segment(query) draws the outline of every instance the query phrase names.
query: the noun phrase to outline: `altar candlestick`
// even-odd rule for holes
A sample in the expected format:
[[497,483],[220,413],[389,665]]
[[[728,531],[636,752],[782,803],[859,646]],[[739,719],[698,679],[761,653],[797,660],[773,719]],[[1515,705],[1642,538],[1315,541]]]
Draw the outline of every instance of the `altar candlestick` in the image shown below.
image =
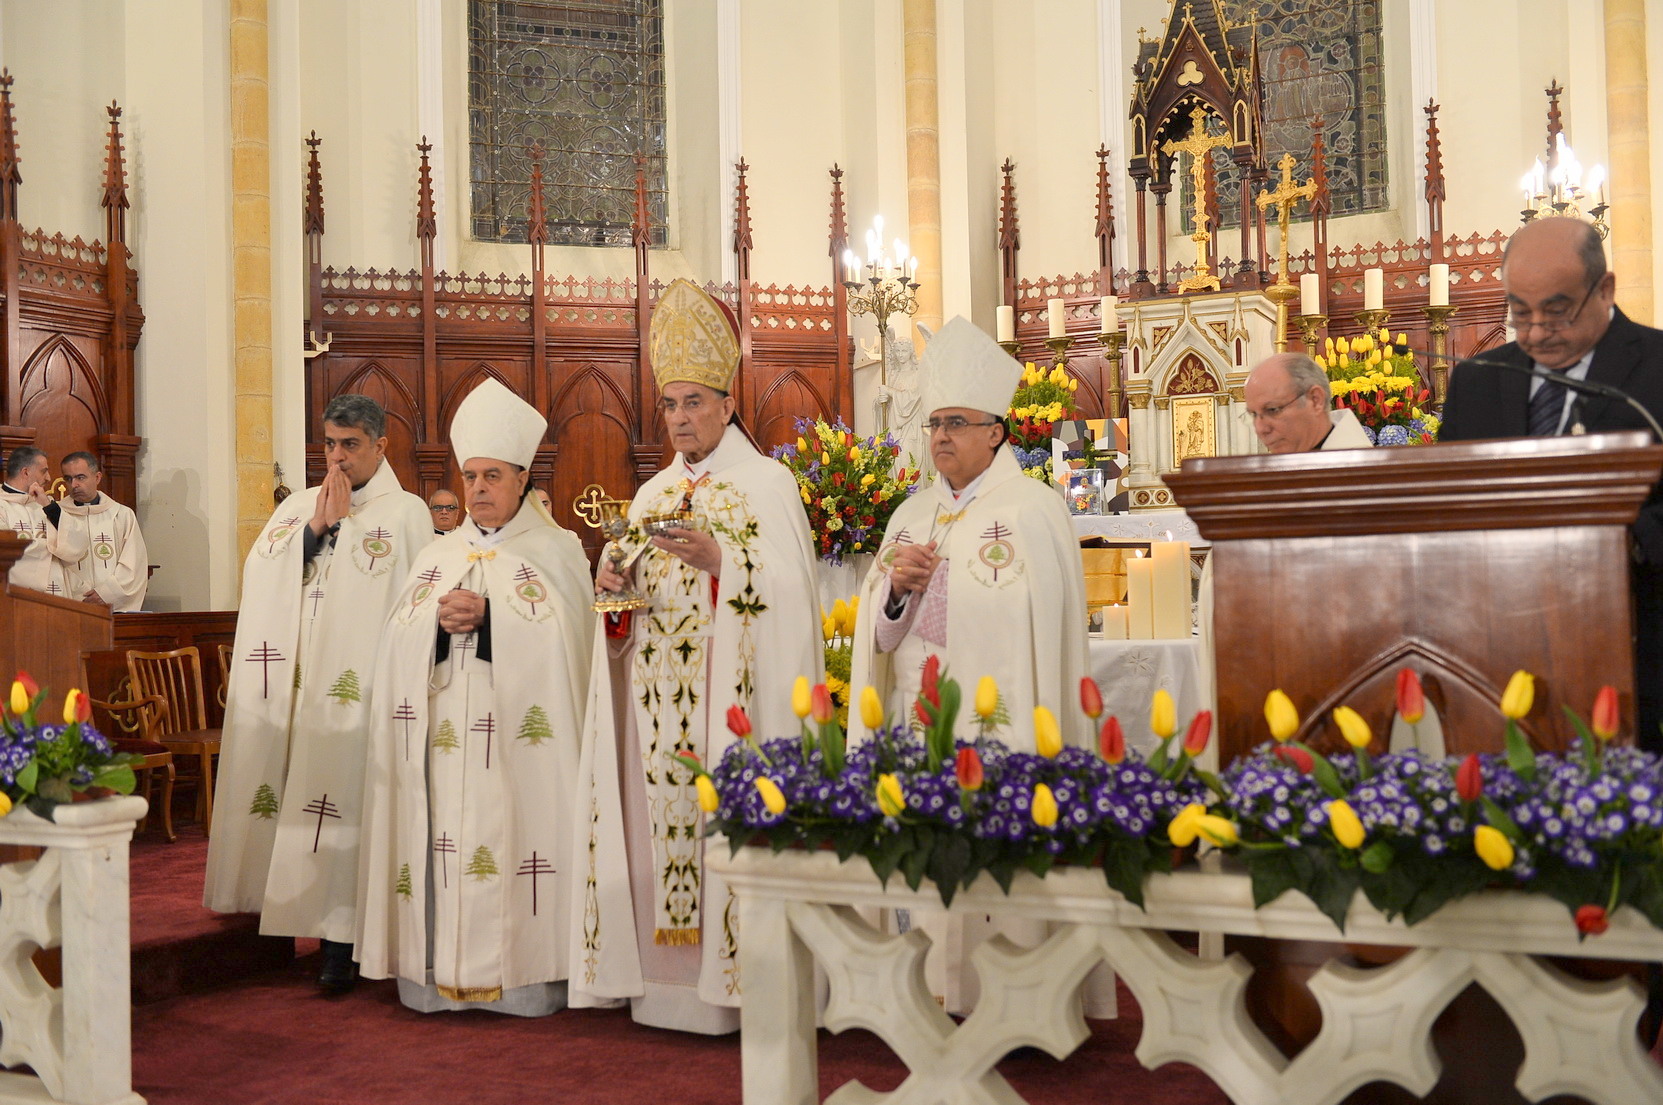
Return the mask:
[[1152,542],[1150,562],[1152,573],[1152,636],[1158,639],[1188,639],[1191,631],[1191,598],[1189,545],[1183,541]]
[[1300,275],[1300,286],[1301,314],[1307,316],[1321,314],[1320,295],[1320,278],[1316,273]]
[[1009,305],[999,305],[996,310],[996,323],[997,341],[1001,343],[1015,341],[1014,330],[1014,307]]
[[1149,639],[1153,638],[1153,559],[1138,556],[1126,561],[1127,589],[1127,639]]
[[1066,336],[1065,300],[1059,299],[1047,299],[1048,334],[1049,338],[1060,338]]
[[1383,270],[1376,268],[1366,269],[1364,275],[1364,302],[1363,309],[1369,311],[1377,311],[1383,309]]
[[1118,301],[1116,295],[1107,295],[1100,298],[1101,332],[1106,333],[1117,331],[1120,327],[1118,316]]
[[1124,604],[1112,604],[1102,608],[1102,635],[1104,640],[1125,640],[1128,636],[1128,607]]
[[1449,265],[1444,263],[1438,263],[1430,265],[1429,272],[1429,305],[1436,307],[1449,306]]

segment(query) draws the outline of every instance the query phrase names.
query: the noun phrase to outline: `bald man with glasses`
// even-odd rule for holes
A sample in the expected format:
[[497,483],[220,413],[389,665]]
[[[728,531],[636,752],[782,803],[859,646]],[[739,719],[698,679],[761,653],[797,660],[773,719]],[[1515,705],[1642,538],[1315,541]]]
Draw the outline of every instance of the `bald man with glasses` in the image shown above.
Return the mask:
[[[1602,242],[1589,223],[1557,216],[1528,223],[1513,235],[1503,256],[1502,277],[1514,341],[1484,355],[1485,360],[1537,365],[1628,392],[1657,417],[1663,418],[1663,332],[1634,322],[1615,306],[1615,276],[1608,270]],[[1470,361],[1457,366],[1451,377],[1439,441],[1451,441],[1648,429],[1640,415],[1626,404],[1601,397],[1580,396],[1557,384]],[[1632,581],[1636,607],[1635,672],[1638,740],[1642,747],[1663,751],[1663,514],[1663,495],[1655,487],[1631,530],[1633,554]]]

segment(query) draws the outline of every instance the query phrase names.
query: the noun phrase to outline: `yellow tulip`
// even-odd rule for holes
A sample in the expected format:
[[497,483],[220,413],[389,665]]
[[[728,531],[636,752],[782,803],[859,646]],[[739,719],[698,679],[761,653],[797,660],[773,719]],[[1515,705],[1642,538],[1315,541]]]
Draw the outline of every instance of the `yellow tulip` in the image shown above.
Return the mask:
[[978,681],[974,702],[974,709],[978,716],[984,719],[991,717],[997,708],[999,695],[997,685],[993,677],[984,675]]
[[13,804],[10,798],[4,792],[0,792],[0,817],[3,817],[10,813],[13,808]]
[[1335,341],[1335,347],[1338,352],[1342,354],[1348,354],[1351,350],[1351,344],[1346,338],[1342,336]]
[[1079,380],[1070,380],[1068,385],[1071,393],[1078,391],[1079,384]]
[[[1503,693],[1500,708],[1504,716],[1516,720],[1521,719],[1530,713],[1534,695],[1533,675],[1520,669],[1512,675]],[[14,689],[13,697],[15,709],[17,695]]]
[[858,446],[854,447],[851,447],[849,453],[849,460],[853,463],[859,463],[861,459],[861,454]]
[[1336,351],[1335,341],[1330,337],[1324,339],[1324,351],[1331,359]]
[[1391,336],[1389,330],[1382,326],[1378,332],[1378,340],[1383,344],[1391,344]]
[[1344,848],[1355,849],[1361,847],[1365,839],[1365,830],[1359,817],[1349,803],[1343,800],[1336,800],[1328,803],[1326,807],[1329,816],[1331,828],[1336,839]]
[[[1054,758],[1062,750],[1062,740],[1057,720],[1048,708],[1041,706],[1035,706],[1033,714],[1035,730],[1036,750],[1039,754],[1047,758]],[[980,697],[980,688],[978,688],[978,701]]]
[[701,775],[696,778],[695,782],[700,808],[707,813],[715,813],[719,809],[720,801],[718,793],[710,777],[706,775]]
[[786,807],[786,800],[778,785],[770,778],[766,776],[758,776],[753,781],[756,788],[763,800],[765,807],[769,813],[777,816],[783,813]]
[[861,478],[860,485],[863,489],[868,487],[877,479],[873,473],[867,473]]
[[1200,829],[1200,819],[1206,815],[1206,807],[1200,803],[1191,803],[1178,813],[1169,824],[1168,834],[1169,840],[1175,847],[1186,848],[1195,841]]
[[21,681],[14,681],[11,688],[10,697],[10,705],[13,713],[21,715],[29,708],[29,697]]
[[1150,727],[1156,737],[1164,740],[1175,733],[1177,725],[1175,704],[1170,694],[1164,689],[1157,689],[1152,698],[1150,721]]
[[805,440],[801,435],[797,439],[797,445],[799,454],[804,454],[808,452],[808,447]]
[[76,713],[77,701],[82,692],[72,687],[65,697],[63,708],[63,717],[65,724],[73,724],[77,719]]
[[1214,845],[1221,848],[1233,847],[1239,840],[1236,824],[1227,818],[1215,815],[1202,815],[1195,820],[1198,833]]
[[906,807],[905,796],[899,780],[895,774],[887,773],[880,776],[877,784],[876,795],[880,810],[886,817],[899,817]]
[[1513,845],[1503,833],[1489,825],[1480,825],[1474,831],[1474,848],[1480,859],[1491,869],[1499,871],[1509,868],[1514,862],[1515,854]]
[[1287,695],[1281,689],[1276,689],[1267,694],[1263,711],[1272,735],[1277,742],[1284,742],[1291,738],[1299,727],[1299,716],[1297,710]]
[[820,455],[820,461],[822,465],[829,465],[829,454],[823,450]]
[[1047,828],[1053,826],[1058,818],[1058,807],[1053,793],[1048,785],[1042,783],[1035,786],[1031,803],[1031,815],[1036,825]]
[[870,730],[876,730],[882,726],[884,719],[884,710],[882,701],[876,689],[870,685],[863,687],[859,702],[861,719],[864,725]]
[[798,676],[793,686],[791,702],[794,714],[800,719],[807,717],[811,709],[811,687],[807,676]]
[[1396,345],[1403,346],[1407,345],[1407,338],[1405,333],[1401,332],[1397,334]]
[[837,626],[835,620],[828,615],[822,622],[822,631],[823,639],[828,641],[837,636]]
[[834,601],[830,614],[833,621],[840,627],[847,623],[849,619],[849,610],[847,602],[841,598]]
[[1347,743],[1354,748],[1361,749],[1367,748],[1372,741],[1372,733],[1368,724],[1356,711],[1348,706],[1340,706],[1333,711],[1332,716]]

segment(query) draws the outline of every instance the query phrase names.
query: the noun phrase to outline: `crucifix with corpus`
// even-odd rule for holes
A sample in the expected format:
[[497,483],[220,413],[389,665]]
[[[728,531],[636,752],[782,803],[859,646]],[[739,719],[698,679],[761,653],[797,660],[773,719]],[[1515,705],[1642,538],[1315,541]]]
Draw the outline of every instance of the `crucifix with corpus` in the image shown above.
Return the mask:
[[1293,178],[1295,159],[1291,153],[1286,153],[1277,164],[1282,178],[1275,189],[1262,191],[1256,199],[1257,206],[1262,210],[1274,204],[1278,208],[1279,252],[1279,269],[1276,281],[1266,289],[1266,296],[1277,304],[1277,324],[1275,346],[1277,352],[1284,352],[1286,348],[1286,328],[1288,304],[1298,293],[1288,279],[1289,251],[1289,228],[1292,209],[1300,200],[1310,200],[1316,195],[1317,185],[1314,179],[1308,179],[1302,184],[1296,184]]
[[1197,245],[1197,258],[1194,274],[1180,282],[1178,291],[1219,290],[1221,286],[1218,277],[1211,272],[1207,257],[1207,245],[1212,239],[1209,227],[1210,219],[1206,212],[1205,189],[1205,176],[1211,150],[1232,145],[1234,140],[1228,135],[1210,135],[1207,131],[1208,114],[1204,106],[1198,105],[1191,111],[1192,127],[1189,137],[1182,140],[1167,140],[1161,150],[1170,157],[1180,152],[1191,154],[1192,192],[1192,239]]

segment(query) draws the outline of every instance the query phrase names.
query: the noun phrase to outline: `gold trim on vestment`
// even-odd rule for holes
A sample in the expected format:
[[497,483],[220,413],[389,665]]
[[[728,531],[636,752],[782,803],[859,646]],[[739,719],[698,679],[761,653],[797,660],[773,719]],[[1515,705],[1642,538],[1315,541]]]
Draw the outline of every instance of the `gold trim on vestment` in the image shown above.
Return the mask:
[[468,1002],[494,1002],[502,999],[503,991],[501,986],[491,987],[453,987],[439,984],[436,988],[439,995],[448,1000]]
[[698,928],[676,929],[656,928],[654,932],[654,944],[664,946],[688,946],[699,945],[701,941],[701,932]]

